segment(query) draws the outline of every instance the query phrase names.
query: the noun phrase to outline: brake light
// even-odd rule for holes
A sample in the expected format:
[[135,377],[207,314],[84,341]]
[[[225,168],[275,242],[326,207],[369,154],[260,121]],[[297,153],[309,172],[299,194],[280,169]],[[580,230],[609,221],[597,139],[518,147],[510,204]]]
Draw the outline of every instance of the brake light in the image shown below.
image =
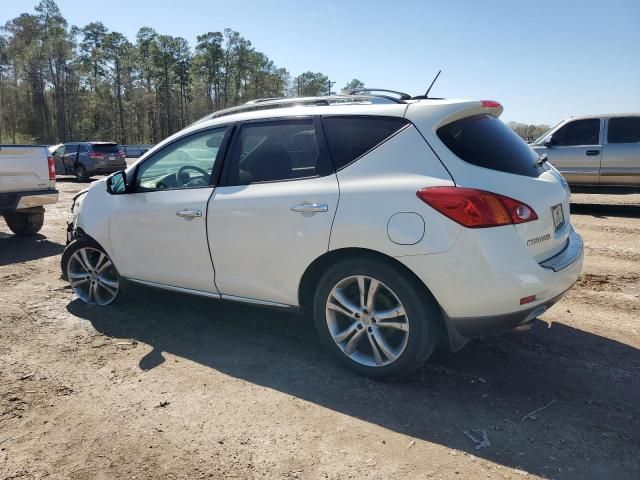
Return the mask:
[[118,155],[119,156],[123,158],[127,157],[126,156],[125,152],[123,150],[119,150]]
[[488,108],[501,109],[502,105],[498,102],[493,100],[482,100],[481,103],[483,108]]
[[56,178],[56,173],[55,168],[54,161],[53,157],[49,156],[48,160],[49,180],[55,180]]
[[89,153],[89,157],[93,159],[100,159],[104,156],[102,154],[92,151]]
[[524,223],[538,219],[537,215],[533,209],[524,203],[509,197],[491,192],[475,189],[456,187],[430,187],[419,190],[416,194],[420,199],[439,212],[458,223],[468,228],[482,228]]

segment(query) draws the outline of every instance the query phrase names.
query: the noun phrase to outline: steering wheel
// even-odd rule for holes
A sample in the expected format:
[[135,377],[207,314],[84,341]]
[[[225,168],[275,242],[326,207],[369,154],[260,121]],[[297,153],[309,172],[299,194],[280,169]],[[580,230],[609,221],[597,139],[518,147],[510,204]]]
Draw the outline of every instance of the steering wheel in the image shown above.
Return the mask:
[[[176,174],[176,180],[179,187],[200,186],[208,186],[209,173],[201,168],[196,166],[186,165],[181,167]],[[204,178],[200,177],[191,179],[191,175],[185,174],[187,170],[193,170],[202,174]]]

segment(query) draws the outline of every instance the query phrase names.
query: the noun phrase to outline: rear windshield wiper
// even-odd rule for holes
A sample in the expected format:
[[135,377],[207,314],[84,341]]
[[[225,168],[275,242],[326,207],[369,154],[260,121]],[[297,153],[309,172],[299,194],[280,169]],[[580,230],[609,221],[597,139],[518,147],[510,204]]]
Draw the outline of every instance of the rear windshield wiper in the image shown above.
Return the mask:
[[548,161],[548,155],[546,154],[541,154],[535,164],[540,167]]

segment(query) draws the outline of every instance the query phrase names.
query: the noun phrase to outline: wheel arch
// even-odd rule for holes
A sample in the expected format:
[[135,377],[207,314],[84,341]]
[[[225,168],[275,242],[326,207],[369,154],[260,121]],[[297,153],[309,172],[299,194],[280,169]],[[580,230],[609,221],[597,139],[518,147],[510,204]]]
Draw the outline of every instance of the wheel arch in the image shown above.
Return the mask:
[[429,297],[435,301],[442,313],[438,321],[441,338],[448,338],[452,349],[460,348],[454,346],[453,340],[446,316],[439,303],[425,283],[412,271],[398,260],[388,255],[372,250],[364,248],[349,247],[329,251],[314,260],[307,268],[301,278],[299,286],[298,297],[300,308],[305,315],[312,315],[314,288],[324,271],[331,265],[344,260],[358,258],[366,258],[379,260],[390,265],[409,278]]

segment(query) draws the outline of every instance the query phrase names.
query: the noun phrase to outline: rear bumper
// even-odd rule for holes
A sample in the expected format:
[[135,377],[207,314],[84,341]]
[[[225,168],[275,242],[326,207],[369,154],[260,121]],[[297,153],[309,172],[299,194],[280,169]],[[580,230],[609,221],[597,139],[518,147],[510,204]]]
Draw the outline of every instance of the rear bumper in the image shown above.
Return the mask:
[[[404,257],[397,258],[415,272],[430,290],[442,308],[452,346],[461,346],[468,339],[511,329],[528,322],[542,314],[562,297],[579,278],[583,261],[583,241],[575,231],[571,231],[564,249],[553,257],[540,263],[536,262],[510,226],[478,231],[463,230],[456,243],[450,250],[441,254]],[[520,300],[534,295],[535,301],[521,305]]]
[[39,190],[36,191],[0,193],[0,212],[22,210],[39,207],[46,205],[53,204],[58,201],[58,190]]
[[126,169],[127,167],[126,163],[122,164],[112,165],[100,165],[96,164],[93,169],[88,172],[89,174],[94,175],[104,175],[114,173]]

